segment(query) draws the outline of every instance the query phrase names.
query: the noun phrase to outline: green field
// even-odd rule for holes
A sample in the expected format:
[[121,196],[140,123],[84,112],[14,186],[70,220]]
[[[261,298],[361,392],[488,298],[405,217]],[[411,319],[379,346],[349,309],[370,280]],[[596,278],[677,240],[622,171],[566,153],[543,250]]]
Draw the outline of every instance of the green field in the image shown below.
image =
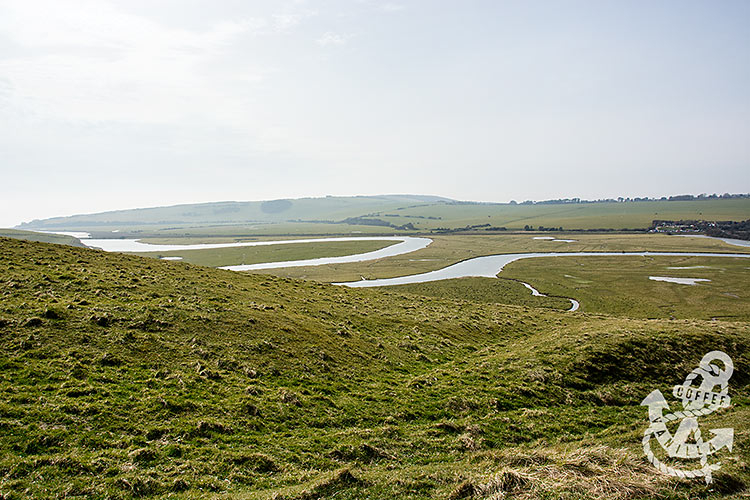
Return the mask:
[[[750,259],[688,257],[681,258],[663,257],[555,257],[547,258],[523,259],[507,265],[497,278],[466,278],[388,287],[385,289],[419,295],[462,299],[471,301],[521,305],[565,310],[570,307],[570,302],[560,297],[575,298],[580,304],[580,311],[591,313],[636,318],[686,319],[691,318],[750,321],[750,298],[747,285],[750,281]],[[710,279],[710,281],[689,285],[649,280],[649,276]],[[534,297],[519,281],[528,282],[540,292],[551,297]],[[673,269],[686,266],[691,269]]]
[[385,287],[383,289],[395,292],[478,302],[519,305],[533,307],[539,307],[560,310],[568,310],[571,306],[569,299],[558,297],[545,297],[533,296],[530,290],[520,283],[521,280],[468,277],[466,278],[445,280],[416,284],[410,284]]
[[[548,309],[375,290],[351,289],[57,245],[0,239],[0,267],[4,282],[0,321],[0,491],[5,499],[82,497],[91,498],[281,498],[292,499],[493,498],[644,499],[743,498],[750,483],[750,400],[747,396],[750,364],[750,327],[746,321],[641,319],[596,314],[557,312]],[[657,387],[667,394],[712,348],[727,351],[735,362],[735,375],[730,382],[733,407],[702,419],[703,426],[737,428],[733,451],[722,453],[722,466],[712,485],[661,476],[644,460],[640,441],[648,422],[642,398]]]
[[200,250],[190,250],[138,253],[138,255],[149,257],[181,257],[186,262],[204,266],[217,267],[235,265],[310,259],[315,258],[344,256],[378,250],[398,243],[391,241],[339,241],[341,242],[283,244],[275,245],[247,247],[236,247]]
[[[732,199],[728,200],[635,202],[616,203],[511,205],[501,204],[469,204],[457,205],[437,204],[403,209],[390,214],[398,217],[386,217],[396,225],[411,221],[421,230],[428,230],[440,227],[452,228],[483,224],[517,230],[527,225],[536,228],[540,226],[569,229],[623,229],[648,228],[654,219],[667,220],[746,220],[750,213],[750,199]],[[438,219],[421,219],[417,217],[435,217]]]
[[[680,318],[723,319],[735,321],[750,321],[750,259],[737,258],[673,257],[568,257],[556,258],[525,259],[511,263],[499,274],[503,278],[521,279],[531,284],[542,293],[575,298],[580,302],[582,311],[595,313],[642,318]],[[649,280],[649,276],[710,279],[710,282],[699,282],[695,286]],[[686,267],[691,269],[672,269],[675,267]]]

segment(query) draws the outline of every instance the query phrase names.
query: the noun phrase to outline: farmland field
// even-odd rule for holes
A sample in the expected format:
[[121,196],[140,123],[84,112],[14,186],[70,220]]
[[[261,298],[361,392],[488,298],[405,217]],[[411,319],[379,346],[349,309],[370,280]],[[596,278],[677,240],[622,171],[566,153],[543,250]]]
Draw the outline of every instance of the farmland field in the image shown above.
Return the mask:
[[[654,219],[669,220],[691,219],[696,220],[744,220],[750,211],[750,199],[732,200],[678,201],[629,202],[621,203],[509,205],[477,204],[454,205],[438,204],[408,208],[395,212],[397,224],[411,219],[419,229],[432,229],[440,227],[454,228],[480,224],[517,229],[522,229],[527,225],[537,228],[542,225],[547,228],[582,229],[608,228],[613,229],[648,228]],[[423,219],[419,217],[433,217],[436,219]]]

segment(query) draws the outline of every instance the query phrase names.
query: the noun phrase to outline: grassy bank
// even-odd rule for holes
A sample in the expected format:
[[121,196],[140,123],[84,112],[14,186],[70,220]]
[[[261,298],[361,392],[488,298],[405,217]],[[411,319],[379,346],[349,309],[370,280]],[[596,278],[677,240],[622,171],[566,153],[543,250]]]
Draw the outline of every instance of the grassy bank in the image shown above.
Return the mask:
[[186,262],[198,265],[213,267],[270,262],[276,262],[328,257],[335,257],[368,252],[382,249],[397,243],[392,241],[343,241],[339,242],[286,244],[262,246],[235,247],[214,249],[137,253],[142,256],[159,258],[166,257],[181,257]]

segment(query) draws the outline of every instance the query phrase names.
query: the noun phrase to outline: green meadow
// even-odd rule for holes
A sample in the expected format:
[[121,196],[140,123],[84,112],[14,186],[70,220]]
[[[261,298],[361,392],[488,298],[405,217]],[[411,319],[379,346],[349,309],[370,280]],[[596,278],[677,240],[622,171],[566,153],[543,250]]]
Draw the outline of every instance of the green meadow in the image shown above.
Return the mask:
[[508,304],[561,310],[567,310],[572,306],[567,298],[550,296],[546,297],[533,296],[530,290],[523,285],[520,280],[476,277],[467,277],[432,282],[384,287],[384,289],[396,292],[452,299],[460,299],[473,302],[486,303]]
[[[234,273],[195,265],[36,242],[0,239],[0,268],[3,282],[0,314],[0,492],[3,498],[263,498],[288,499],[493,498],[644,499],[743,498],[750,483],[750,408],[747,390],[750,383],[750,325],[739,317],[708,318],[704,309],[674,308],[655,319],[598,311],[583,298],[584,312],[554,311],[551,303],[513,305],[486,300],[495,285],[460,297],[376,289],[353,289],[259,274]],[[723,450],[721,468],[711,485],[659,475],[644,458],[640,441],[649,420],[640,400],[656,388],[667,394],[713,349],[722,349],[734,359],[735,373],[729,385],[733,406],[701,420],[708,428],[735,427],[734,450]],[[559,272],[595,282],[593,274],[571,273],[561,259]],[[715,278],[721,292],[742,282]],[[725,267],[727,275],[739,271],[724,260],[707,265]],[[546,284],[528,279],[544,293]]]
[[[719,319],[734,321],[750,321],[750,259],[741,258],[673,257],[566,257],[555,258],[525,259],[511,263],[498,275],[502,278],[524,279],[542,293],[575,298],[581,303],[581,310],[593,313],[641,318],[686,318]],[[710,280],[690,285],[650,280],[650,276],[660,277],[693,278]]]
[[[573,298],[580,303],[580,311],[624,317],[651,319],[682,319],[693,318],[750,321],[750,297],[747,285],[750,281],[750,259],[740,258],[672,257],[549,257],[518,260],[507,265],[497,278],[465,278],[387,287],[391,290],[429,296],[461,298],[472,301],[534,306],[563,310],[570,308],[570,302],[564,298]],[[681,278],[697,278],[709,281],[692,285],[650,280],[649,276]],[[547,297],[535,297],[520,282],[527,282]]]

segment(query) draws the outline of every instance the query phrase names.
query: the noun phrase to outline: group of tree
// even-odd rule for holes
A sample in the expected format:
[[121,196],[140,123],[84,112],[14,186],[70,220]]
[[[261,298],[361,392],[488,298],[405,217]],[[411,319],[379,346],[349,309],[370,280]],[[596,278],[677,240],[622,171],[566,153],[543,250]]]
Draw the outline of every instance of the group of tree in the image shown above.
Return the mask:
[[609,203],[643,202],[666,201],[694,201],[724,199],[729,199],[750,198],[750,193],[745,193],[735,194],[725,193],[720,195],[715,193],[711,194],[702,193],[698,195],[687,194],[683,195],[663,196],[659,198],[653,197],[627,197],[607,198],[592,200],[581,199],[576,197],[546,200],[540,201],[526,200],[520,203],[514,200],[509,201],[509,205],[535,205],[558,204]]

